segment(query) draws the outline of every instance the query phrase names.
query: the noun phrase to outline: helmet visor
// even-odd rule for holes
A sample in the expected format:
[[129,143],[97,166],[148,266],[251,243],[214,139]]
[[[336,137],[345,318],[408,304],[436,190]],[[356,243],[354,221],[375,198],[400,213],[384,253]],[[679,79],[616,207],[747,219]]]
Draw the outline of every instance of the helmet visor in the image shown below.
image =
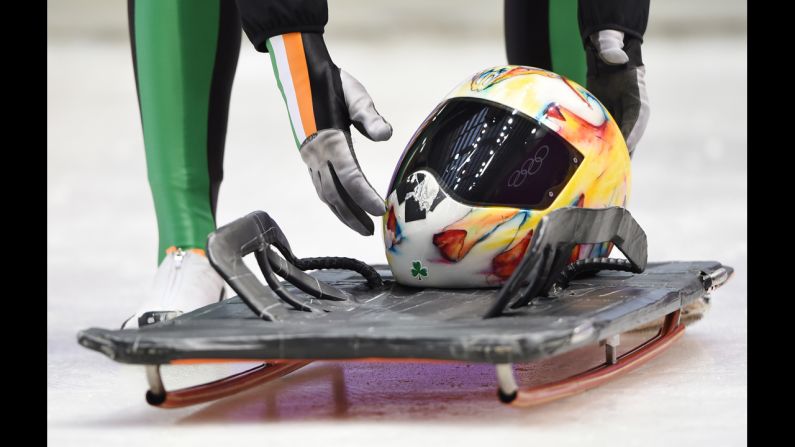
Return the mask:
[[557,134],[521,112],[493,102],[472,98],[454,98],[440,105],[425,122],[404,153],[389,189],[389,193],[408,180],[412,173],[423,170],[433,173],[443,190],[458,201],[475,206],[506,206],[527,209],[547,209],[576,171],[583,159],[582,154]]

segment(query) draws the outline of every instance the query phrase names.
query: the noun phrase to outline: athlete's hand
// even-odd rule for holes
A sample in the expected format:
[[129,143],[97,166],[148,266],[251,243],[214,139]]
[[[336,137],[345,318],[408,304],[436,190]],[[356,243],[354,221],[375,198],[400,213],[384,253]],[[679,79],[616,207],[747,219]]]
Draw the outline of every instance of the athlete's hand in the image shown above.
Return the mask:
[[[307,165],[317,193],[341,221],[362,235],[372,235],[374,231],[373,221],[365,212],[378,216],[383,215],[386,211],[384,200],[367,181],[356,159],[349,130],[331,129],[324,129],[310,136],[300,148],[302,158]],[[362,85],[346,72],[339,70],[344,98],[350,119],[359,132],[373,141],[386,141],[392,136],[392,127],[376,110],[372,100]]]
[[276,76],[288,109],[296,141],[302,158],[306,164],[319,197],[341,221],[362,235],[373,235],[375,226],[367,213],[378,216],[386,212],[384,200],[367,181],[356,159],[351,140],[350,125],[354,125],[358,131],[373,141],[386,141],[392,136],[392,127],[376,110],[372,100],[362,84],[335,65],[331,60],[321,34],[313,33],[290,33],[269,39],[268,48]]
[[607,108],[616,120],[625,138],[630,154],[633,153],[646,128],[650,111],[646,92],[645,77],[645,69],[641,57],[641,40],[635,37],[625,36],[623,32],[614,30],[602,30],[591,35],[586,44],[586,49],[588,66],[587,87]]

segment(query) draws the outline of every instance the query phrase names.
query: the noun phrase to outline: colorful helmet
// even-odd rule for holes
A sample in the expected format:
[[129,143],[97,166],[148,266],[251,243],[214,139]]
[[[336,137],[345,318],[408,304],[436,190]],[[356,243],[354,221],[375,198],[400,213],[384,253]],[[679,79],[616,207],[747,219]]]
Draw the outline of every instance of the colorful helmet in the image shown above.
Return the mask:
[[[539,220],[552,210],[570,206],[594,208],[626,205],[630,187],[630,159],[624,139],[617,124],[602,104],[580,85],[552,72],[525,66],[499,66],[482,71],[458,85],[428,116],[409,142],[394,173],[388,190],[387,211],[383,220],[386,255],[395,279],[405,285],[452,288],[500,286],[512,273],[525,254]],[[572,254],[572,260],[609,255],[610,244],[578,245]]]

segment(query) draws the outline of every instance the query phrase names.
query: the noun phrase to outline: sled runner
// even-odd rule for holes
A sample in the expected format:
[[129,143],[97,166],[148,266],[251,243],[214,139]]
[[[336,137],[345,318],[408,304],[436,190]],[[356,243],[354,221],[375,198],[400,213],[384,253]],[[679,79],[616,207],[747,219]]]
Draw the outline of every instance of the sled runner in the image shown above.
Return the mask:
[[[220,398],[283,376],[315,360],[385,360],[482,362],[495,364],[498,396],[503,402],[521,406],[536,405],[588,390],[642,365],[672,345],[684,333],[680,310],[724,284],[734,270],[715,261],[647,263],[646,235],[626,209],[613,207],[603,209],[563,208],[544,216],[524,257],[505,285],[498,289],[437,289],[408,287],[395,283],[387,265],[371,266],[350,258],[296,258],[277,224],[264,212],[254,212],[215,231],[208,240],[208,258],[238,296],[169,320],[133,330],[90,329],[79,332],[78,343],[120,362],[145,365],[150,386],[146,399],[152,405],[168,408],[185,406]],[[605,363],[568,379],[523,389],[516,383],[511,365],[556,356],[587,345],[605,346]],[[159,365],[259,359],[265,363],[253,369],[212,383],[174,391],[163,388]],[[621,334],[664,317],[664,324],[656,336],[621,356],[616,354]],[[612,242],[627,258],[592,258],[569,264],[569,257],[575,244]],[[253,253],[269,286],[265,287],[243,263],[243,256]]]

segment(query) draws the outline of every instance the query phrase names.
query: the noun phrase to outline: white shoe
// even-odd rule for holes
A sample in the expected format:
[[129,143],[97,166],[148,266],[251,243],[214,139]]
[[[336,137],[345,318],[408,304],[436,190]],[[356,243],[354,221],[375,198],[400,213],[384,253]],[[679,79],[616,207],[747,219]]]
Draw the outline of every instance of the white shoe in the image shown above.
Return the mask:
[[182,314],[219,301],[223,299],[224,281],[212,267],[206,257],[199,250],[193,251],[185,251],[177,249],[167,255],[158,268],[152,288],[147,298],[135,314],[123,323],[122,329],[131,329],[171,319]]

